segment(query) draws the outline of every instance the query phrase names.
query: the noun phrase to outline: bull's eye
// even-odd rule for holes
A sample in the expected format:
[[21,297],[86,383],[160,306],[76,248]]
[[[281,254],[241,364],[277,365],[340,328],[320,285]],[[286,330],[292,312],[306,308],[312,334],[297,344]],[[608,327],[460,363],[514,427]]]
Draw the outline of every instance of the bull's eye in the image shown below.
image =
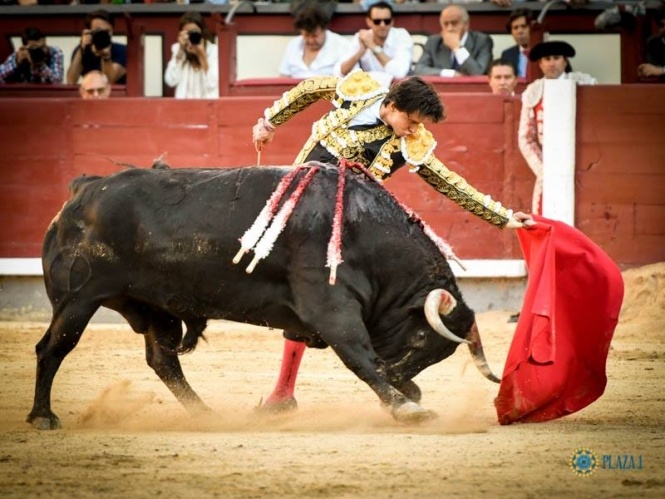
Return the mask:
[[426,338],[426,332],[422,330],[419,330],[414,337],[413,342],[413,346],[419,348],[420,348],[424,347]]

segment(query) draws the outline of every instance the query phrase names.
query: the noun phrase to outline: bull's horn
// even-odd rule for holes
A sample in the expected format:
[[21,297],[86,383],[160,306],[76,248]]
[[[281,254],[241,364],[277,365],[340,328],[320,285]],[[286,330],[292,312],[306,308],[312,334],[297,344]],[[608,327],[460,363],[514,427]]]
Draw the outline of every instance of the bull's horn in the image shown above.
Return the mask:
[[500,383],[500,379],[495,375],[493,373],[487,362],[484,352],[476,322],[474,322],[468,336],[471,341],[469,343],[469,349],[475,364],[480,372],[488,379],[496,383]]
[[458,343],[465,343],[469,344],[471,342],[457,336],[447,329],[441,319],[440,314],[445,315],[450,314],[457,304],[453,296],[448,292],[442,289],[435,289],[430,292],[427,297],[424,306],[425,315],[429,324],[435,331],[448,340]]

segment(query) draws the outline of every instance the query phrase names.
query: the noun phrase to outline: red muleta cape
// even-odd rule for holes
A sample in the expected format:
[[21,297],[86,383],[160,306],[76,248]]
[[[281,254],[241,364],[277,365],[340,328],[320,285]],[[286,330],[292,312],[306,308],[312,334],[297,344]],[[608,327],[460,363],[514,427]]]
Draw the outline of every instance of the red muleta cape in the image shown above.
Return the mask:
[[555,419],[580,410],[593,402],[603,394],[606,383],[605,367],[611,340],[618,320],[623,298],[623,280],[618,268],[605,252],[578,230],[564,223],[534,215],[537,226],[532,229],[517,231],[529,274],[524,302],[504,370],[499,392],[495,402],[499,423],[505,425],[517,422],[539,422]]

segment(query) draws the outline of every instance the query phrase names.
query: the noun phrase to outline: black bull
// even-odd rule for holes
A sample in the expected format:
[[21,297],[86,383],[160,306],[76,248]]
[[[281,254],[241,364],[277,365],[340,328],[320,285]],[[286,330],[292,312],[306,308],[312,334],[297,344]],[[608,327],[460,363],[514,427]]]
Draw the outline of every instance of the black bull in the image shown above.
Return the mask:
[[206,407],[186,381],[177,354],[194,349],[209,319],[223,319],[289,330],[313,347],[331,346],[346,366],[371,387],[397,420],[420,419],[430,414],[417,404],[421,394],[411,379],[427,367],[451,355],[459,344],[442,336],[466,338],[477,365],[485,375],[493,379],[484,359],[473,313],[464,302],[449,265],[436,246],[383,188],[359,174],[347,174],[341,249],[344,262],[338,267],[336,284],[330,285],[325,253],[331,231],[338,178],[338,169],[321,164],[267,258],[261,261],[251,274],[246,272],[248,257],[236,265],[232,261],[239,248],[239,238],[250,227],[288,169],[280,168],[129,170],[107,177],[80,177],[72,182],[70,198],[48,228],[43,245],[43,267],[47,293],[53,308],[53,318],[44,336],[36,346],[37,362],[35,401],[27,420],[42,430],[61,426],[50,407],[52,382],[65,356],[75,347],[93,314],[102,306],[118,311],[136,332],[144,335],[147,362],[183,405],[193,411]]

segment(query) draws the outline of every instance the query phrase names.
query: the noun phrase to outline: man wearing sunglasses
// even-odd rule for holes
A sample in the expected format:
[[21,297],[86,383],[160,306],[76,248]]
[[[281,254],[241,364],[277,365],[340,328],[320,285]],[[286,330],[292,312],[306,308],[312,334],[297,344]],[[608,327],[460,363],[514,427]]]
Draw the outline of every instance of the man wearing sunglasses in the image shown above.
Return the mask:
[[414,69],[414,74],[425,75],[433,75],[445,77],[480,75],[486,74],[492,57],[493,42],[489,35],[476,31],[469,30],[470,21],[468,11],[459,5],[450,5],[443,10],[440,17],[441,33],[428,38],[422,55]]
[[354,37],[352,42],[353,50],[353,55],[341,63],[338,74],[344,76],[359,68],[372,73],[387,87],[393,78],[403,78],[408,74],[412,61],[413,42],[408,31],[402,28],[394,27],[393,9],[389,3],[380,1],[372,5],[367,12],[366,21],[367,29],[361,29]]

